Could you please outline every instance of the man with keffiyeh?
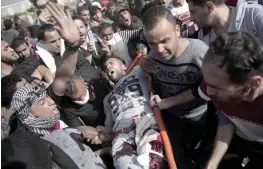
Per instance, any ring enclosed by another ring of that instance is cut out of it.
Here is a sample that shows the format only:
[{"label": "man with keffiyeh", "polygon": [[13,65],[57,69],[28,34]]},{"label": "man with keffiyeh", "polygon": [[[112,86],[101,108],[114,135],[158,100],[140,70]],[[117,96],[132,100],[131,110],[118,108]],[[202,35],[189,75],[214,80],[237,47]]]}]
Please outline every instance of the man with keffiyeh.
[{"label": "man with keffiyeh", "polygon": [[[106,168],[102,160],[87,146],[83,143],[89,134],[88,127],[83,126],[76,129],[67,127],[60,119],[60,113],[55,102],[47,95],[47,91],[44,87],[31,85],[18,89],[12,98],[11,109],[19,120],[19,123],[26,129],[25,135],[34,136],[36,141],[40,137],[42,141],[38,140],[38,143],[43,141],[42,148],[44,145],[48,145],[44,150],[50,149],[48,154],[52,156],[53,165],[52,169],[57,168],[70,169],[74,168],[79,169],[101,169]],[[75,25],[68,11],[66,14],[53,3],[49,2],[46,7],[59,24],[54,27],[67,43],[68,47],[64,54],[61,66],[57,71],[55,81],[51,84],[52,92],[58,96],[64,96],[68,86],[68,84],[74,74],[78,55],[78,49],[80,45],[80,38],[78,29]],[[4,140],[5,145],[9,145],[10,151],[9,150],[2,153],[2,159],[5,159],[4,163],[2,167],[17,163],[28,164],[27,162],[34,163],[34,165],[29,165],[25,168],[46,168],[33,160],[38,155],[37,151],[33,150],[34,144],[30,146],[31,141],[20,134],[21,133],[16,132],[10,136],[16,139],[10,139],[6,142]],[[29,144],[27,151],[29,152],[30,156],[25,158],[20,155],[10,155],[19,158],[14,161],[14,157],[11,161],[9,152],[14,152],[17,147],[16,143],[22,147]],[[20,143],[20,137],[23,137],[23,141]],[[39,159],[35,159],[39,161],[42,161]],[[31,155],[32,161],[30,158]]]}]

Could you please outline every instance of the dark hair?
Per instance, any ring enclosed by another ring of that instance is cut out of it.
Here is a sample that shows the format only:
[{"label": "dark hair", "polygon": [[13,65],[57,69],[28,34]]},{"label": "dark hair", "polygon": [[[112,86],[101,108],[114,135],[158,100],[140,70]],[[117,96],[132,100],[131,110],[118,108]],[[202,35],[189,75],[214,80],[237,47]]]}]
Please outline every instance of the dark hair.
[{"label": "dark hair", "polygon": [[4,25],[6,29],[11,29],[13,24],[13,21],[11,19],[7,19],[4,21]]},{"label": "dark hair", "polygon": [[115,5],[117,4],[111,1],[107,4],[107,9],[113,6],[117,6]]},{"label": "dark hair", "polygon": [[85,21],[82,19],[81,19],[79,15],[75,15],[71,17],[73,18],[71,19],[76,20],[81,20],[85,26]]},{"label": "dark hair", "polygon": [[43,12],[41,10],[37,10],[37,12],[36,12],[38,16]]},{"label": "dark hair", "polygon": [[28,29],[30,33],[32,38],[38,38],[39,30],[40,26],[38,25],[31,25],[33,26],[29,26]]},{"label": "dark hair", "polygon": [[103,64],[103,69],[104,71],[106,67],[105,66],[106,61],[112,58],[114,58],[120,60],[125,66],[126,64],[126,63],[124,59],[119,56],[115,54],[113,54],[110,56],[105,58]]},{"label": "dark hair", "polygon": [[16,21],[20,20],[19,16],[15,15],[17,16],[14,16],[13,20],[16,22]]},{"label": "dark hair", "polygon": [[90,11],[90,15],[93,16],[95,15],[98,10],[101,11],[101,10],[98,6],[94,5],[92,7],[91,5]]},{"label": "dark hair", "polygon": [[81,78],[79,77],[81,76],[75,75],[73,75],[69,83],[68,82],[68,86],[66,92],[66,93],[71,96],[78,92],[78,88],[76,84],[76,80]]},{"label": "dark hair", "polygon": [[216,38],[215,41],[210,44],[210,47],[204,59],[204,62],[214,60],[217,66],[225,69],[231,81],[236,84],[240,84],[244,83],[252,76],[262,74],[263,70],[263,47],[258,39],[254,38],[253,36],[248,33],[242,32],[229,32],[231,33],[224,34]]},{"label": "dark hair", "polygon": [[101,31],[108,28],[113,28],[111,24],[103,22],[103,24],[102,22],[98,28],[98,33],[100,34]]},{"label": "dark hair", "polygon": [[223,0],[187,0],[187,3],[190,2],[194,4],[195,5],[199,6],[203,6],[208,2],[210,1],[211,2],[215,4],[219,4],[224,3],[226,2]]},{"label": "dark hair", "polygon": [[15,49],[16,48],[25,43],[27,44],[27,42],[24,38],[20,37],[18,37],[14,39],[13,40],[11,44],[11,48]]},{"label": "dark hair", "polygon": [[3,107],[9,107],[10,104],[12,100],[12,98],[17,89],[16,86],[18,82],[22,81],[22,79],[19,75],[13,74],[9,74],[11,75],[7,75],[2,78],[1,79],[1,92],[2,90],[1,97],[1,103]]},{"label": "dark hair", "polygon": [[85,3],[85,4],[77,9],[77,13],[80,15],[82,11],[88,10],[89,12],[90,10],[90,8],[91,4],[89,3]]},{"label": "dark hair", "polygon": [[165,7],[160,5],[150,7],[143,15],[142,18],[143,25],[145,29],[149,30],[153,29],[160,20],[165,18],[168,22],[174,25],[176,24],[176,21],[174,17],[170,11]]},{"label": "dark hair", "polygon": [[155,1],[148,3],[141,9],[141,14],[140,12],[141,16],[143,16],[146,11],[152,7],[155,6],[159,5],[159,3]]},{"label": "dark hair", "polygon": [[44,24],[39,28],[38,39],[39,40],[45,40],[45,32],[50,32],[55,31],[54,26],[51,24]]}]

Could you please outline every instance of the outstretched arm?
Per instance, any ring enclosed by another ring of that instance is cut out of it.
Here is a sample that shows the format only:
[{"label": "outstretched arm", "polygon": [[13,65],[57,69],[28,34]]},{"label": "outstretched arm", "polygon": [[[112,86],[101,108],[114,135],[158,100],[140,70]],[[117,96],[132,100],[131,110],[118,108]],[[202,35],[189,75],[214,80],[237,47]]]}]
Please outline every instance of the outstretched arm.
[{"label": "outstretched arm", "polygon": [[53,3],[49,2],[48,1],[47,8],[50,13],[55,19],[58,23],[54,27],[58,32],[60,35],[66,42],[68,46],[62,58],[62,62],[56,73],[54,81],[51,86],[54,93],[59,96],[63,96],[67,88],[68,84],[75,72],[76,65],[78,56],[78,50],[80,43],[80,37],[79,32],[77,27],[74,23],[72,19],[69,11],[65,12]]},{"label": "outstretched arm", "polygon": [[38,66],[36,70],[31,74],[31,76],[39,78],[39,79],[44,81],[48,83],[49,85],[53,82],[54,78],[50,70],[46,67],[42,65],[41,65],[39,66]]}]

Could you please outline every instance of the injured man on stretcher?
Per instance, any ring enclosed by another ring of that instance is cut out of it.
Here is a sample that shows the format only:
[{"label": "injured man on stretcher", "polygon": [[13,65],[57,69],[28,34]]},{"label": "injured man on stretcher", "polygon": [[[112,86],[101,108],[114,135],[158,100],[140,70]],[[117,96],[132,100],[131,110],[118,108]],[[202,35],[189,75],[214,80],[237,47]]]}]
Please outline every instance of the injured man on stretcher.
[{"label": "injured man on stretcher", "polygon": [[107,59],[104,64],[106,73],[111,81],[115,84],[114,89],[104,98],[104,111],[106,115],[105,127],[97,126],[98,134],[92,141],[99,143],[111,142],[112,144],[111,154],[113,158],[114,165],[116,169],[121,169],[162,168],[167,168],[167,164],[164,158],[164,148],[155,118],[149,102],[150,100],[150,95],[147,84],[147,75],[137,66],[128,74],[125,73],[126,69],[125,63],[120,58],[112,57]]}]

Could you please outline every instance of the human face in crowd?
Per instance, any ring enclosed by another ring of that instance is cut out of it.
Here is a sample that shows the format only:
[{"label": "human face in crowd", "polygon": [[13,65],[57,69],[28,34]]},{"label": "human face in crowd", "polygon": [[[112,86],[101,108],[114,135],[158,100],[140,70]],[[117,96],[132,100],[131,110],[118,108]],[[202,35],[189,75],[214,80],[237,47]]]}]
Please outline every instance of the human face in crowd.
[{"label": "human face in crowd", "polygon": [[14,49],[16,53],[20,56],[27,57],[29,57],[31,53],[29,45],[25,43],[24,43],[18,47]]},{"label": "human face in crowd", "polygon": [[118,20],[119,24],[125,26],[125,27],[129,27],[132,23],[132,17],[129,11],[128,10],[124,10],[120,12],[118,16]]},{"label": "human face in crowd", "polygon": [[167,7],[171,4],[172,0],[159,0],[161,4],[165,6],[166,7]]},{"label": "human face in crowd", "polygon": [[58,32],[56,31],[48,31],[46,32],[45,33],[45,41],[44,39],[43,44],[45,44],[46,49],[51,53],[55,55],[59,54],[60,53],[61,45],[61,38]]},{"label": "human face in crowd", "polygon": [[102,18],[102,14],[100,10],[97,10],[95,14],[94,16],[93,14],[93,19],[96,21],[101,22],[103,17]]},{"label": "human face in crowd", "polygon": [[34,117],[39,118],[43,118],[54,117],[58,115],[59,114],[59,110],[57,109],[57,105],[55,103],[50,97],[46,96],[43,97],[39,99],[35,102],[32,104],[31,109],[31,113]]},{"label": "human face in crowd", "polygon": [[207,3],[203,6],[194,5],[192,2],[188,2],[189,9],[190,13],[190,17],[192,21],[196,23],[201,29],[208,28],[212,26],[213,16],[212,12],[214,8],[214,6],[211,2]]},{"label": "human face in crowd", "polygon": [[21,27],[22,26],[22,22],[21,19],[17,19],[19,20],[15,21],[15,25],[18,27]]},{"label": "human face in crowd", "polygon": [[86,26],[88,26],[90,22],[90,11],[88,10],[84,10],[80,12],[80,18],[84,21]]},{"label": "human face in crowd", "polygon": [[106,72],[110,80],[115,83],[118,82],[119,79],[124,75],[125,75],[126,68],[123,62],[120,60],[116,58],[112,58],[108,59],[105,63]]},{"label": "human face in crowd", "polygon": [[102,29],[100,32],[100,38],[107,44],[109,40],[111,40],[113,37],[114,31],[112,27],[107,27],[109,28]]},{"label": "human face in crowd", "polygon": [[151,30],[143,29],[144,33],[144,35],[151,49],[152,50],[160,57],[164,60],[170,60],[174,57],[175,57],[176,50],[178,49],[179,41],[178,36],[179,27],[174,25],[170,23],[165,19],[160,19],[156,26]]},{"label": "human face in crowd", "polygon": [[1,43],[1,61],[3,62],[7,62],[12,63],[17,61],[19,57],[18,56],[15,52],[9,45],[6,41],[2,40]]},{"label": "human face in crowd", "polygon": [[80,41],[83,42],[86,40],[86,35],[87,37],[86,31],[87,33],[87,28],[82,20],[76,19],[74,21],[77,26],[79,30],[80,36]]},{"label": "human face in crowd", "polygon": [[114,14],[116,10],[116,6],[114,5],[112,6],[110,6],[107,10],[108,14],[112,17],[114,17]]},{"label": "human face in crowd", "polygon": [[214,97],[218,100],[224,102],[238,102],[242,100],[246,100],[247,97],[251,94],[252,90],[247,84],[235,84],[230,80],[228,75],[224,67],[222,68],[218,67],[215,63],[215,61],[207,61],[203,63],[202,69],[204,80],[206,81],[207,85],[207,94]]}]

